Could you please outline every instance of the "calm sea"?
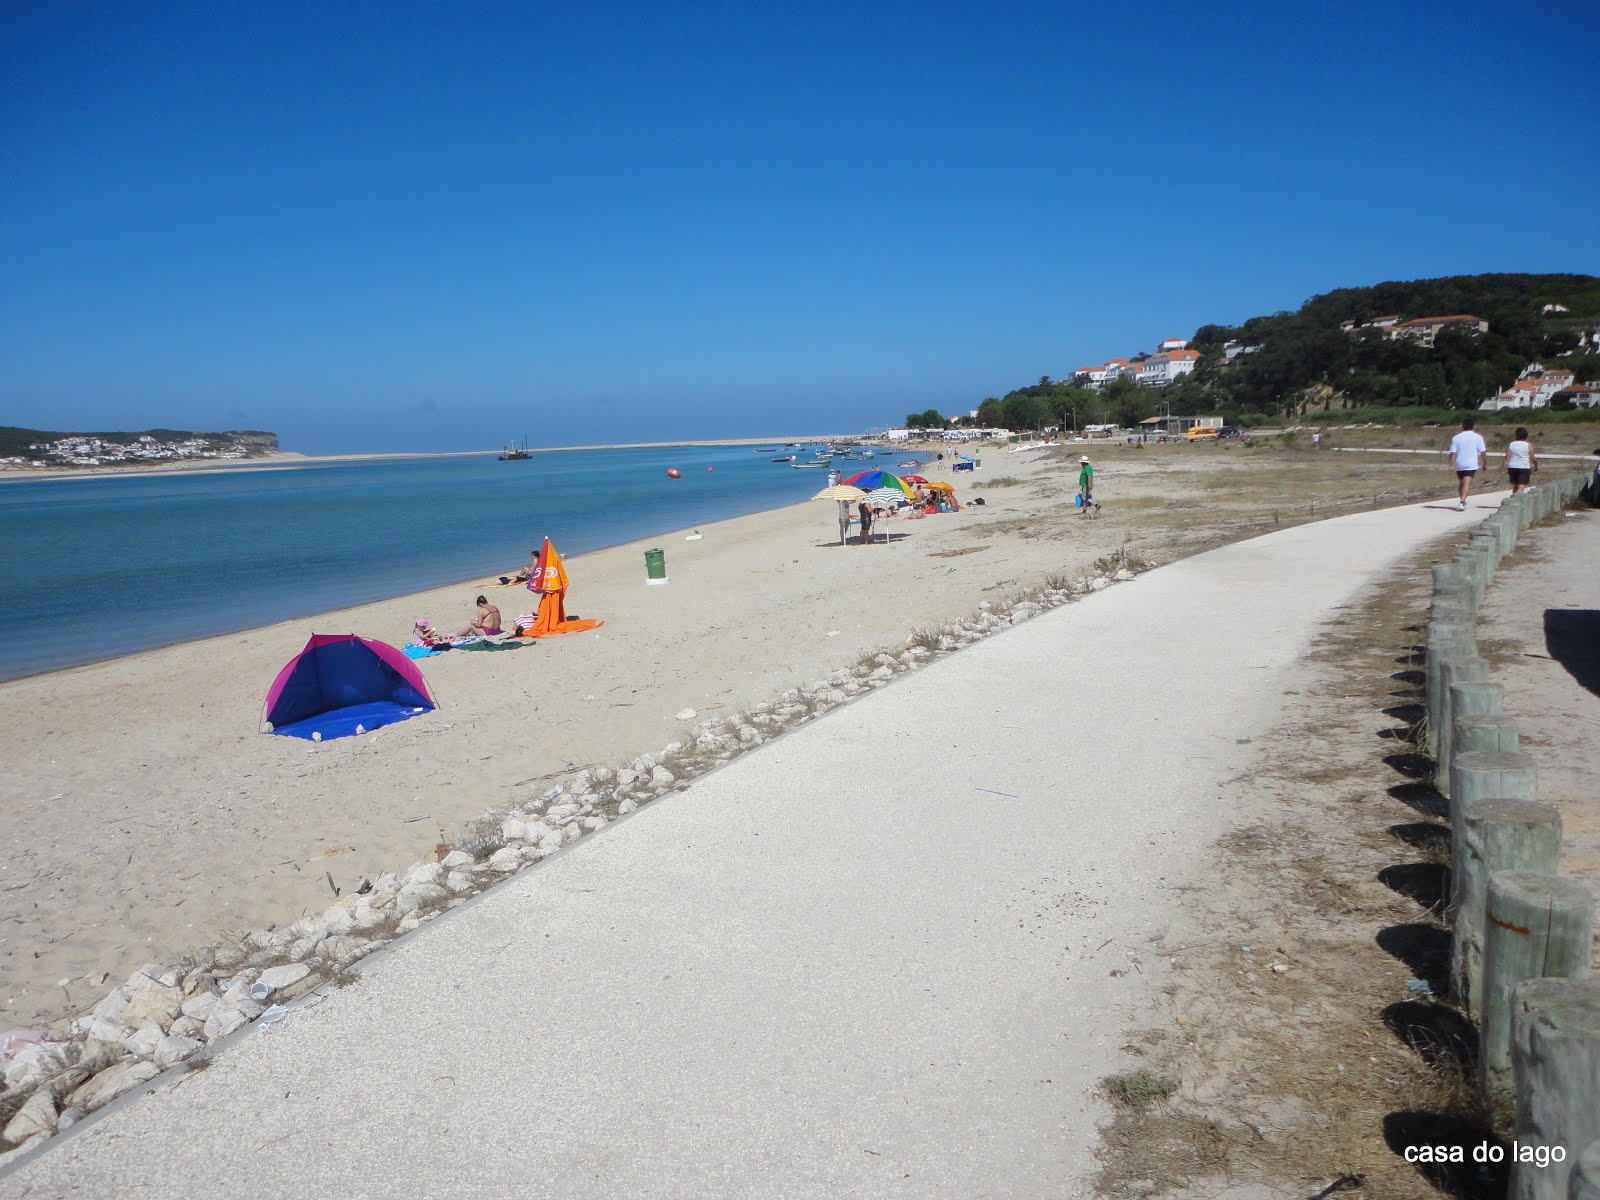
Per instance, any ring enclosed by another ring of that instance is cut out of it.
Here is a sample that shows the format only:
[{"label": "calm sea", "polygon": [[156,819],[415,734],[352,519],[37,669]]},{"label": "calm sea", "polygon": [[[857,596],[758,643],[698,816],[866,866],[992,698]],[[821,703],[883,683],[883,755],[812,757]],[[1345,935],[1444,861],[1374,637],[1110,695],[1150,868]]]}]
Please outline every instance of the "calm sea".
[{"label": "calm sea", "polygon": [[[88,478],[0,484],[0,625],[9,631],[0,678],[12,678],[408,593],[518,567],[546,534],[565,556],[796,502],[826,485],[825,470],[796,471],[744,446],[543,452],[524,462],[499,462],[493,457],[424,457],[200,474]],[[682,471],[679,481],[665,476],[669,466]]]}]

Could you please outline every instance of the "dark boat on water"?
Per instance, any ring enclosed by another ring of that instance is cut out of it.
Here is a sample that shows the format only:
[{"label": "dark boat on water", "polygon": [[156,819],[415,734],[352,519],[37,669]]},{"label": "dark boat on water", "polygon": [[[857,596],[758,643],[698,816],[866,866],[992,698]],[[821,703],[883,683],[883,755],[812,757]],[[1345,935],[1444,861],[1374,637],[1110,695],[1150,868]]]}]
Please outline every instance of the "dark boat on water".
[{"label": "dark boat on water", "polygon": [[498,456],[498,461],[516,461],[532,459],[527,447],[527,440],[525,436],[521,448],[514,444],[508,444],[504,451]]}]

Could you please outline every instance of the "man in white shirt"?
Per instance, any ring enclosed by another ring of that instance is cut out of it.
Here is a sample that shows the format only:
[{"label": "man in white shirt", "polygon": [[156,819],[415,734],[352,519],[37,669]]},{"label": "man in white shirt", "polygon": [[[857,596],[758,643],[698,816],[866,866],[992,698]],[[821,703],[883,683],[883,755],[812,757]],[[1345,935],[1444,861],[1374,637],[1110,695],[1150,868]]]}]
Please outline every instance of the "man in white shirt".
[{"label": "man in white shirt", "polygon": [[1474,418],[1468,417],[1462,420],[1462,430],[1452,438],[1447,453],[1450,457],[1458,479],[1458,511],[1465,511],[1473,479],[1477,472],[1484,468],[1486,457],[1486,444],[1482,436],[1474,431]]}]

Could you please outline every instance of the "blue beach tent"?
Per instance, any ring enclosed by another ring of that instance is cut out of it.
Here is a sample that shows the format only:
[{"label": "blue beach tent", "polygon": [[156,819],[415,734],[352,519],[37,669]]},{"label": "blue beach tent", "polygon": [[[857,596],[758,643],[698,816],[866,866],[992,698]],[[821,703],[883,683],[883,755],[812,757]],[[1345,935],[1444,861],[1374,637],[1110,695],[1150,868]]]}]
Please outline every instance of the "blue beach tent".
[{"label": "blue beach tent", "polygon": [[263,719],[264,731],[314,740],[326,740],[356,734],[358,725],[367,732],[431,710],[436,706],[417,666],[391,645],[353,635],[312,635],[304,649],[282,668],[268,692]]}]

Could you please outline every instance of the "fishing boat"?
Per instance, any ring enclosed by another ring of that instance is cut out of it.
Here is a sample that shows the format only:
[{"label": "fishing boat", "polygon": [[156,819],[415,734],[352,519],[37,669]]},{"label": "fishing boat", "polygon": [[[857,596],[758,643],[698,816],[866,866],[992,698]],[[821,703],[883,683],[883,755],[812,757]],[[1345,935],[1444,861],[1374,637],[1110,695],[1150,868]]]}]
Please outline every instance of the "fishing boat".
[{"label": "fishing boat", "polygon": [[831,466],[831,459],[825,459],[802,462],[793,462],[790,464],[793,469],[801,469],[822,468]]},{"label": "fishing boat", "polygon": [[793,455],[775,457],[770,460],[774,463],[794,463],[797,456]]},{"label": "fishing boat", "polygon": [[527,440],[525,435],[520,449],[515,443],[508,444],[505,449],[498,457],[498,461],[516,461],[532,459],[527,447]]},{"label": "fishing boat", "polygon": [[775,447],[773,448],[761,448],[753,450],[756,453],[773,454],[777,452]]}]

